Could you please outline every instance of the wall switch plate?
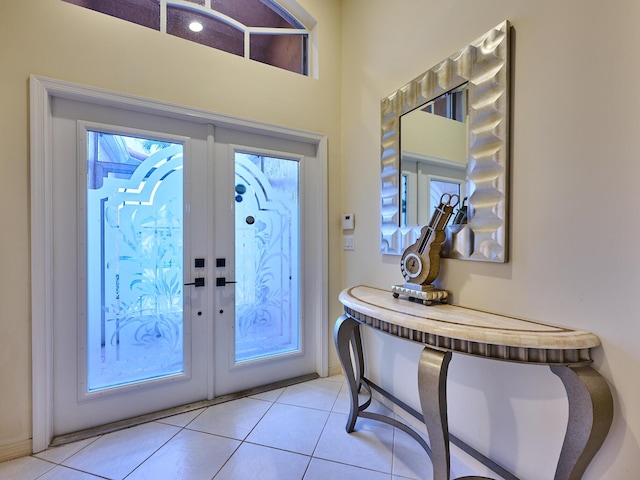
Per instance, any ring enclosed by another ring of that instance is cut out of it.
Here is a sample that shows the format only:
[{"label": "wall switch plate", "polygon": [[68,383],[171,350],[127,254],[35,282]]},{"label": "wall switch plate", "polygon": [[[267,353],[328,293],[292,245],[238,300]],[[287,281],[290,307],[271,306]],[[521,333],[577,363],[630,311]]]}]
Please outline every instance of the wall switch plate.
[{"label": "wall switch plate", "polygon": [[353,230],[355,225],[355,214],[351,213],[349,214],[343,214],[342,217],[342,229],[345,230]]},{"label": "wall switch plate", "polygon": [[343,235],[343,246],[344,250],[354,250],[355,247],[354,242],[354,235]]}]

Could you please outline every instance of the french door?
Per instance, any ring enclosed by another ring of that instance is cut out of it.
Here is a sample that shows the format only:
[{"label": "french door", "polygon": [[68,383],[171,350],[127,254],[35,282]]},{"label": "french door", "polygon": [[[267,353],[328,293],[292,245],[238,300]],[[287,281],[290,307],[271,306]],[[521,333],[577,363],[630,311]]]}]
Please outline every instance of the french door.
[{"label": "french door", "polygon": [[216,263],[221,259],[234,258],[230,268],[216,266],[216,282],[225,285],[214,288],[218,319],[215,323],[215,352],[224,352],[215,360],[214,383],[216,395],[238,391],[315,371],[318,338],[313,332],[312,269],[306,268],[304,259],[310,257],[309,245],[315,245],[318,233],[308,227],[307,216],[314,216],[313,206],[303,201],[304,194],[318,186],[307,170],[305,159],[315,157],[315,147],[308,144],[218,127],[215,134],[214,157],[229,159],[217,164],[214,203],[220,206],[218,221],[233,228],[217,228],[214,237]]},{"label": "french door", "polygon": [[160,115],[54,97],[51,103],[52,125],[52,324],[53,340],[52,435],[59,435],[318,371],[317,300],[310,299],[309,284],[315,284],[310,269],[305,267],[308,244],[314,245],[318,232],[310,228],[305,216],[315,207],[304,202],[305,190],[319,188],[309,180],[308,161],[317,154],[312,144]]}]

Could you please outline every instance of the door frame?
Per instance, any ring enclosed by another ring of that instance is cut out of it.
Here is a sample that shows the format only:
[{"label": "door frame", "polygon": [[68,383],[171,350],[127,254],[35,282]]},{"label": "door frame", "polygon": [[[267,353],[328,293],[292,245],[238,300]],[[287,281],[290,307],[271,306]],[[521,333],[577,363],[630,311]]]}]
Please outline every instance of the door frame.
[{"label": "door frame", "polygon": [[316,352],[316,372],[321,376],[328,376],[328,246],[327,191],[327,137],[323,134],[254,121],[204,110],[39,76],[30,75],[30,158],[31,272],[32,360],[32,449],[34,454],[47,448],[52,438],[53,426],[53,312],[52,173],[53,165],[51,100],[55,97],[165,116],[184,120],[285,138],[315,145],[321,183],[325,187],[318,189],[315,200],[316,212],[314,229],[319,233],[321,247],[313,257],[311,268],[315,272],[310,287],[317,293],[314,297]]}]

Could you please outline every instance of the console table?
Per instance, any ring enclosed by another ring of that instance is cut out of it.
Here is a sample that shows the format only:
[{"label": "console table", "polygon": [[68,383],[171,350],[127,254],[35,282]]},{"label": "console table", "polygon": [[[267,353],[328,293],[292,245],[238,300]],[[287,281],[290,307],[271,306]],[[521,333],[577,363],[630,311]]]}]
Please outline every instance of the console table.
[{"label": "console table", "polygon": [[[590,350],[600,345],[598,337],[588,332],[450,305],[425,306],[402,298],[394,298],[390,291],[364,286],[356,286],[342,291],[339,297],[346,313],[336,321],[334,336],[336,347],[349,388],[351,402],[346,431],[353,432],[358,416],[384,422],[401,429],[418,441],[432,459],[434,480],[450,480],[450,435],[448,429],[446,381],[448,365],[454,352],[490,359],[548,366],[562,381],[568,398],[569,412],[568,424],[555,475],[555,480],[576,480],[580,478],[604,441],[612,422],[613,400],[607,383],[591,366]],[[365,376],[365,361],[361,338],[361,326],[424,345],[418,366],[417,384],[422,414],[429,438],[430,446],[412,429],[394,419],[366,410],[371,401],[371,388],[376,386]],[[363,386],[369,392],[369,400],[359,404],[358,393]],[[484,477],[463,477],[467,479],[488,479]]]}]

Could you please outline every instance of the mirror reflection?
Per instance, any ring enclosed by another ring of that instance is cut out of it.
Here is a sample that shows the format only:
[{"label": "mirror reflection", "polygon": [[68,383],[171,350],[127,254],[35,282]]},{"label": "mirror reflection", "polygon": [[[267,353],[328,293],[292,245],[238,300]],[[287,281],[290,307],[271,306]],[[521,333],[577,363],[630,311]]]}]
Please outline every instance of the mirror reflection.
[{"label": "mirror reflection", "polygon": [[467,83],[405,114],[400,117],[400,143],[401,147],[400,192],[401,200],[400,227],[423,225],[427,224],[444,193],[455,194],[462,199],[466,197],[466,184],[468,149],[468,132]]},{"label": "mirror reflection", "polygon": [[[417,240],[424,225],[428,225],[434,205],[443,193],[458,194],[462,200],[461,211],[456,211],[452,224],[447,227],[447,239],[443,245],[441,256],[458,259],[491,262],[507,262],[510,78],[510,25],[506,20],[381,100],[380,114],[381,149],[380,166],[380,252],[389,255],[400,255]],[[441,127],[449,124],[451,132],[444,133]]]}]

